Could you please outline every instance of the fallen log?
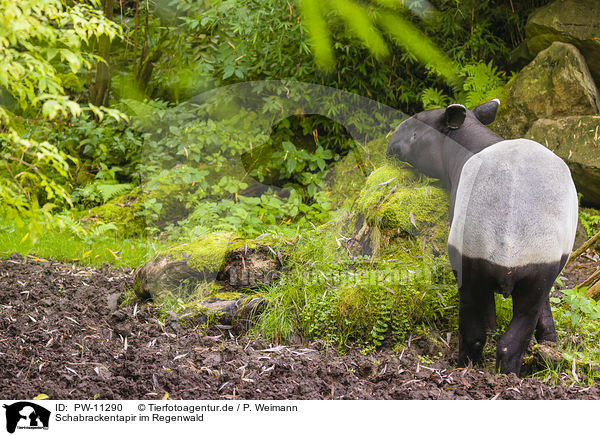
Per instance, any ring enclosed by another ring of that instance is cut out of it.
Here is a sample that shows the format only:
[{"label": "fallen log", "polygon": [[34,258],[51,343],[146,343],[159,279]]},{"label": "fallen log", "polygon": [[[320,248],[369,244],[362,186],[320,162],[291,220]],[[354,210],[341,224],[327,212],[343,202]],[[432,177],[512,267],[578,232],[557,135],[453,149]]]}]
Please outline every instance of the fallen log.
[{"label": "fallen log", "polygon": [[589,298],[596,300],[600,300],[600,281],[599,281],[585,291],[585,295]]},{"label": "fallen log", "polygon": [[600,266],[593,274],[580,284],[579,283],[578,288],[587,287],[593,285],[599,278],[600,280]]},{"label": "fallen log", "polygon": [[573,251],[568,260],[566,264],[567,266],[571,263],[576,259],[583,253],[593,245],[600,240],[600,231],[597,233],[587,241],[579,248],[577,250]]}]

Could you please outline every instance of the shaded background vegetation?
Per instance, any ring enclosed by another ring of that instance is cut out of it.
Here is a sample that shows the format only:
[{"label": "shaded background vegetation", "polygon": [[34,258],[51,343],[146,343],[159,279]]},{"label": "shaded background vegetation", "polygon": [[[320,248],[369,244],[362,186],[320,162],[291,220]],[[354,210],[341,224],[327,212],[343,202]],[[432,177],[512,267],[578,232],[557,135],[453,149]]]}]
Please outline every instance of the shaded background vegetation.
[{"label": "shaded background vegetation", "polygon": [[[287,0],[157,1],[23,2],[2,1],[1,17],[5,23],[0,47],[6,66],[0,80],[2,103],[1,193],[5,213],[20,224],[25,220],[34,239],[43,224],[65,228],[81,236],[90,233],[90,220],[98,234],[116,232],[131,236],[147,231],[136,217],[148,219],[152,235],[167,231],[171,237],[186,236],[185,228],[204,233],[230,219],[228,227],[256,236],[272,225],[326,221],[331,205],[323,193],[325,172],[356,146],[343,127],[325,117],[297,116],[278,124],[268,146],[256,158],[247,160],[245,169],[253,179],[292,189],[286,199],[273,194],[258,202],[244,180],[234,180],[224,166],[248,151],[250,140],[258,138],[251,128],[253,114],[245,114],[245,128],[240,130],[238,122],[214,112],[227,109],[183,104],[191,98],[210,89],[246,81],[288,79],[330,86],[363,95],[407,113],[458,101],[472,106],[498,94],[518,64],[511,61],[511,53],[524,38],[524,23],[529,10],[548,1],[479,2],[438,0],[430,3],[418,1],[394,2],[296,2]],[[262,111],[277,111],[266,100]],[[437,48],[425,59],[421,52]],[[419,35],[418,42],[401,35]]]},{"label": "shaded background vegetation", "polygon": [[[339,254],[335,238],[324,243],[317,229],[324,225],[341,225],[336,211],[357,188],[340,168],[357,167],[362,181],[379,164],[368,150],[376,140],[385,147],[385,138],[352,137],[347,128],[326,116],[300,113],[278,121],[268,133],[257,128],[257,120],[282,112],[277,100],[266,95],[259,105],[248,106],[249,96],[221,93],[216,101],[205,97],[216,89],[251,81],[280,80],[312,83],[358,94],[408,114],[458,101],[470,108],[499,95],[526,60],[519,56],[527,14],[550,0],[475,1],[441,0],[316,1],[312,0],[91,0],[79,2],[52,0],[0,0],[0,202],[0,245],[3,256],[14,251],[83,262],[139,266],[165,245],[191,240],[215,232],[234,232],[249,239],[268,233],[289,244],[305,238],[289,259],[289,279],[262,292],[271,309],[261,320],[262,334],[287,338],[297,332],[338,345],[354,339],[377,346],[391,335],[395,341],[427,333],[426,324],[455,331],[456,315],[456,290],[443,259],[428,260],[423,273],[396,293],[368,278],[328,293],[329,285],[320,281],[299,283],[317,261],[328,277],[369,263],[363,258]],[[575,330],[582,316],[600,317],[598,306],[580,299],[576,290],[566,294],[570,303],[556,316],[562,333],[590,345],[600,329],[594,322],[581,332]],[[369,126],[379,122],[378,113],[357,110],[356,119]],[[498,301],[501,328],[510,316],[510,302]],[[598,228],[598,216],[591,210],[585,223],[590,234]],[[385,275],[396,268],[385,262],[371,269]],[[337,110],[334,102],[323,99],[323,114]],[[278,92],[290,92],[283,82]]]}]

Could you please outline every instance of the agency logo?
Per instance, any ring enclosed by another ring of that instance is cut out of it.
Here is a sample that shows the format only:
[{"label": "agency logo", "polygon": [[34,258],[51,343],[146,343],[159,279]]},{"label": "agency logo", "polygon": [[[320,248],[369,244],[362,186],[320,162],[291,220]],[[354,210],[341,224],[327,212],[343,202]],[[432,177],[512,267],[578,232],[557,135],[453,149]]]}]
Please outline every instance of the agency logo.
[{"label": "agency logo", "polygon": [[17,428],[30,430],[37,429],[48,429],[49,421],[51,412],[43,407],[34,403],[22,401],[23,402],[17,402],[10,405],[2,405],[6,410],[6,428],[9,433],[14,433]]}]

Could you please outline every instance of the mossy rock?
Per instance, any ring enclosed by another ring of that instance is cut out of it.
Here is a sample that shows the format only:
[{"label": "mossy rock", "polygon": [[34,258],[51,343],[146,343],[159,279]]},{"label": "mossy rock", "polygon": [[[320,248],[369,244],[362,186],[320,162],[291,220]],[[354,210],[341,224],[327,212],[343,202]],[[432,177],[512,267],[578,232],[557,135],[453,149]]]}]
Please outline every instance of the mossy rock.
[{"label": "mossy rock", "polygon": [[534,60],[521,70],[505,91],[495,122],[491,126],[492,130],[507,139],[523,137],[536,120],[579,115],[595,115],[600,109],[600,95],[583,57],[577,48],[570,44],[555,42],[546,49],[538,53]]},{"label": "mossy rock", "polygon": [[214,291],[220,292],[224,289],[242,290],[256,288],[278,278],[277,271],[281,268],[281,264],[274,250],[253,240],[243,238],[234,233],[217,233],[207,235],[192,242],[172,247],[158,254],[154,259],[137,269],[134,276],[134,290],[140,298],[155,298],[178,291],[185,300],[192,300],[205,297],[214,296]]},{"label": "mossy rock", "polygon": [[600,128],[600,116],[596,115],[587,116],[570,116],[551,119],[540,119],[536,120],[526,134],[525,138],[534,140],[544,145],[565,161],[569,167],[578,192],[583,196],[582,202],[600,208],[600,140],[598,136]]},{"label": "mossy rock", "polygon": [[546,48],[556,41],[566,42],[574,45],[581,51],[597,83],[600,83],[600,3],[596,0],[557,0],[545,6],[538,8],[529,15],[525,31],[527,36],[526,42],[529,52],[534,55]]},{"label": "mossy rock", "polygon": [[166,250],[161,254],[169,256],[174,261],[185,259],[189,267],[199,272],[205,272],[210,275],[222,269],[225,258],[228,253],[239,248],[256,248],[256,243],[251,240],[243,238],[235,233],[213,233],[200,238],[192,242],[179,245]]},{"label": "mossy rock", "polygon": [[358,210],[366,217],[368,225],[391,229],[397,229],[412,235],[423,234],[440,224],[446,224],[448,217],[449,197],[445,190],[432,184],[423,176],[418,175],[411,170],[390,165],[385,165],[375,171],[369,176],[357,202]]},{"label": "mossy rock", "polygon": [[424,249],[430,254],[436,256],[445,254],[449,229],[448,222],[449,197],[445,190],[432,184],[432,180],[409,168],[392,164],[382,166],[371,173],[360,192],[346,202],[324,229],[338,247],[343,246],[351,257],[366,256],[372,259],[383,259],[390,256],[407,263],[413,263],[415,259],[424,255]]}]

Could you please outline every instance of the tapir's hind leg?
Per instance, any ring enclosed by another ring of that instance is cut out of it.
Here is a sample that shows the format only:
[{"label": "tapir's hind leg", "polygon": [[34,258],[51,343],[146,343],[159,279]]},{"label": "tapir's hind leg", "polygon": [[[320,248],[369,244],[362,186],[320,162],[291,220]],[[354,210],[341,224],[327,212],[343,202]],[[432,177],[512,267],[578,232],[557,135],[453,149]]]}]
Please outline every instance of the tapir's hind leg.
[{"label": "tapir's hind leg", "polygon": [[469,360],[475,363],[481,359],[482,353],[486,340],[486,330],[490,325],[490,321],[494,315],[489,313],[494,307],[490,302],[490,297],[492,302],[494,297],[492,291],[476,289],[472,286],[464,284],[459,291],[459,357],[458,362],[459,366],[466,366]]},{"label": "tapir's hind leg", "polygon": [[502,373],[511,373],[519,374],[525,352],[531,339],[543,307],[546,303],[551,285],[545,284],[544,280],[526,279],[517,283],[512,293],[513,305],[513,317],[506,331],[497,343],[496,365]]},{"label": "tapir's hind leg", "polygon": [[[557,336],[549,299],[549,293],[546,295],[536,327],[535,332],[535,337],[538,342],[546,341],[557,342]],[[564,255],[559,264],[549,267],[546,275],[548,278],[553,277],[551,286],[564,267],[568,259],[568,255]]]},{"label": "tapir's hind leg", "polygon": [[546,341],[557,342],[557,336],[552,314],[549,300],[549,296],[547,296],[544,303],[543,303],[539,318],[535,330],[535,337],[538,342]]}]

